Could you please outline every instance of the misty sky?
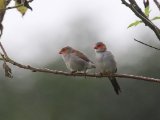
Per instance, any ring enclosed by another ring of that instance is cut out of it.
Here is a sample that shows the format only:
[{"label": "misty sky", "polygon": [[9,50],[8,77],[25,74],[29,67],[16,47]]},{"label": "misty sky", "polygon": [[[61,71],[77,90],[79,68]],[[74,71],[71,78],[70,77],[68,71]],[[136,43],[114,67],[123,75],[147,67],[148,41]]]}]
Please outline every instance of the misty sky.
[{"label": "misty sky", "polygon": [[[143,34],[148,34],[148,41],[151,39],[156,39],[151,43],[156,44],[158,40],[152,31],[148,28],[143,25],[143,24],[133,28],[127,29],[127,26],[133,21],[138,19],[128,8],[121,4],[121,0],[44,0],[34,0],[31,4],[33,11],[28,10],[25,16],[23,17],[15,10],[17,9],[7,11],[3,24],[4,24],[4,33],[2,37],[2,41],[9,55],[16,60],[22,62],[40,64],[47,61],[52,61],[56,57],[60,57],[57,53],[60,48],[66,45],[73,45],[72,42],[74,41],[66,42],[69,38],[64,39],[70,29],[70,25],[78,19],[88,18],[88,23],[93,24],[93,28],[97,31],[97,35],[99,36],[97,41],[105,41],[105,43],[109,44],[109,49],[113,51],[117,58],[122,57],[129,50],[131,53],[135,48],[140,50],[142,46],[133,41],[133,37],[143,41]],[[156,8],[155,5],[151,4],[151,16],[159,15],[158,10],[152,8]],[[139,6],[143,7],[142,2]],[[94,42],[88,47],[93,46]],[[156,22],[157,25],[160,22]],[[57,39],[62,37],[63,39]],[[10,6],[14,5],[12,3]]]}]

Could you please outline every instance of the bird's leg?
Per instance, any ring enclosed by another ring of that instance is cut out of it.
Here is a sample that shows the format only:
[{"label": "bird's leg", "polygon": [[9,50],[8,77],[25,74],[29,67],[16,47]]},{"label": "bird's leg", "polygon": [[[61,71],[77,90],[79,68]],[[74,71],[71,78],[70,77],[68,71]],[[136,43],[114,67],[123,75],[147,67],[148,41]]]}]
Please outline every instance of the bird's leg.
[{"label": "bird's leg", "polygon": [[94,74],[96,74],[96,69],[94,67]]},{"label": "bird's leg", "polygon": [[108,75],[110,78],[112,76],[112,72],[109,71],[104,74]]},{"label": "bird's leg", "polygon": [[99,72],[100,77],[104,76],[103,75],[103,73],[101,72]]},{"label": "bird's leg", "polygon": [[71,73],[75,78],[75,73],[78,71],[71,71]]},{"label": "bird's leg", "polygon": [[72,74],[76,73],[78,71],[71,71]]},{"label": "bird's leg", "polygon": [[86,70],[84,70],[84,75],[86,80]]}]

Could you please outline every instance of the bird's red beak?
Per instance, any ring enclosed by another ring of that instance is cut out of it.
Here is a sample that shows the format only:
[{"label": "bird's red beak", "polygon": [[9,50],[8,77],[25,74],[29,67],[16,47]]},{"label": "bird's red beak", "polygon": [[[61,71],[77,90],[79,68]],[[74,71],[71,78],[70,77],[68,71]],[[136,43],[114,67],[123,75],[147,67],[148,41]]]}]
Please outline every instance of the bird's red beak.
[{"label": "bird's red beak", "polygon": [[59,54],[62,54],[62,51],[59,51]]},{"label": "bird's red beak", "polygon": [[97,46],[94,46],[94,49],[97,49]]}]

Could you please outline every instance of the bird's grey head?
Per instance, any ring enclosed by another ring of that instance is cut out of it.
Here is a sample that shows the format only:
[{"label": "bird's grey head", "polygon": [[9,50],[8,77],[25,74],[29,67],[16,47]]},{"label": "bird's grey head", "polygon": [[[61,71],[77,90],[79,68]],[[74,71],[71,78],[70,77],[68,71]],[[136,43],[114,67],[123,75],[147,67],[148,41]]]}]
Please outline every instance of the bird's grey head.
[{"label": "bird's grey head", "polygon": [[73,48],[69,46],[67,46],[63,48],[59,51],[59,55],[60,54],[64,55],[69,54],[73,52]]},{"label": "bird's grey head", "polygon": [[106,45],[102,42],[97,42],[94,47],[94,48],[96,51],[97,52],[103,52],[107,50]]}]

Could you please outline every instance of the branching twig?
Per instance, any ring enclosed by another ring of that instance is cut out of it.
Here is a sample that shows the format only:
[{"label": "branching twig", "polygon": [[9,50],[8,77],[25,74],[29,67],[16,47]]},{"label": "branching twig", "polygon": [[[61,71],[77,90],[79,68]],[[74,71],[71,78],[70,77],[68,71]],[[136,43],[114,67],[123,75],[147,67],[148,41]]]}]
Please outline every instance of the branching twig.
[{"label": "branching twig", "polygon": [[140,43],[151,48],[158,50],[160,50],[160,48],[157,48],[145,43],[134,38],[135,41]]},{"label": "branching twig", "polygon": [[[160,79],[153,78],[141,76],[132,75],[122,74],[118,74],[116,73],[112,75],[103,75],[96,73],[95,74],[91,73],[86,74],[84,73],[73,73],[61,71],[53,70],[45,68],[36,68],[29,65],[24,65],[17,62],[9,58],[2,44],[1,43],[0,41],[0,46],[2,50],[5,54],[6,55],[2,55],[3,60],[6,64],[6,62],[11,63],[11,64],[20,68],[27,69],[27,70],[31,70],[33,72],[37,72],[50,73],[59,75],[74,76],[80,76],[87,77],[85,76],[99,78],[104,77],[108,77],[112,76],[122,78],[129,78],[138,80],[142,80],[147,81],[160,83]],[[9,73],[9,76],[6,77],[8,77],[11,76],[12,78],[11,73],[11,69],[7,66],[9,65],[5,64],[5,70],[9,70],[6,72]]]},{"label": "branching twig", "polygon": [[[0,9],[0,11],[5,11],[11,9],[17,8],[25,5],[23,4],[19,4],[19,5],[8,7],[4,9]],[[29,3],[33,1],[34,0],[28,0],[27,2]]]},{"label": "branching twig", "polygon": [[12,1],[10,0],[6,0],[6,6]]},{"label": "branching twig", "polygon": [[150,21],[144,13],[143,13],[138,5],[135,0],[129,0],[130,4],[125,1],[126,0],[121,0],[122,2],[122,4],[126,5],[128,7],[134,12],[136,16],[140,18],[146,26],[147,26],[154,31],[154,32],[159,40],[160,40],[160,30],[157,26],[153,24],[151,20]]},{"label": "branching twig", "polygon": [[25,4],[19,4],[19,5],[8,7],[4,9],[0,9],[0,11],[3,11],[16,8],[23,6]]},{"label": "branching twig", "polygon": [[[61,71],[53,70],[45,68],[36,68],[29,65],[24,65],[16,62],[10,59],[9,58],[7,62],[11,63],[11,64],[21,68],[31,70],[33,72],[38,72],[49,73],[61,75],[72,76],[81,76],[96,77],[94,78],[99,77],[99,78],[104,77],[108,77],[111,75],[101,75],[97,73],[93,74],[94,73],[83,74],[85,73],[74,73],[73,75],[73,73]],[[113,74],[112,76],[122,78],[129,78],[134,79],[147,81],[160,83],[160,79],[150,78],[151,77],[137,76],[133,75],[121,74],[115,73],[117,74]]]},{"label": "branching twig", "polygon": [[160,3],[156,0],[154,0],[154,2],[160,11]]},{"label": "branching twig", "polygon": [[13,76],[12,75],[12,71],[10,67],[8,66],[6,61],[7,61],[5,57],[1,52],[0,54],[2,57],[3,63],[4,61],[3,66],[6,78],[7,77],[12,78]]},{"label": "branching twig", "polygon": [[8,56],[1,42],[0,43],[0,47],[2,50],[5,56],[5,58],[8,58]]},{"label": "branching twig", "polygon": [[[86,73],[88,74],[80,73],[73,73],[61,71],[53,70],[45,68],[39,68],[33,67],[29,65],[24,65],[17,62],[11,59],[10,59],[5,50],[1,42],[0,43],[0,48],[1,48],[3,52],[1,61],[2,60],[3,60],[5,64],[4,65],[5,72],[7,75],[5,76],[11,77],[11,70],[7,64],[6,64],[7,62],[11,64],[20,68],[27,69],[27,70],[31,70],[33,72],[39,72],[55,74],[59,75],[74,76],[78,76],[87,77],[85,76],[99,78],[106,77],[110,77],[112,76],[122,78],[128,78],[132,79],[141,80],[152,82],[155,82],[160,83],[160,79],[153,78],[141,76],[132,75],[124,74],[120,74],[116,73],[112,75],[106,75],[108,74],[103,75],[96,73]],[[132,10],[137,16],[141,18],[143,22],[151,28],[156,34],[159,39],[160,39],[159,29],[145,16],[144,17],[143,12],[141,13],[139,13],[139,9],[136,9],[140,7],[134,5],[137,5],[135,4],[133,5],[128,3],[124,0],[122,0],[123,5],[124,4]],[[5,10],[10,9],[16,8],[21,6],[24,4],[16,6],[6,8]],[[134,0],[129,0],[131,4],[133,2],[135,2]],[[34,0],[30,0],[31,3]]]}]

